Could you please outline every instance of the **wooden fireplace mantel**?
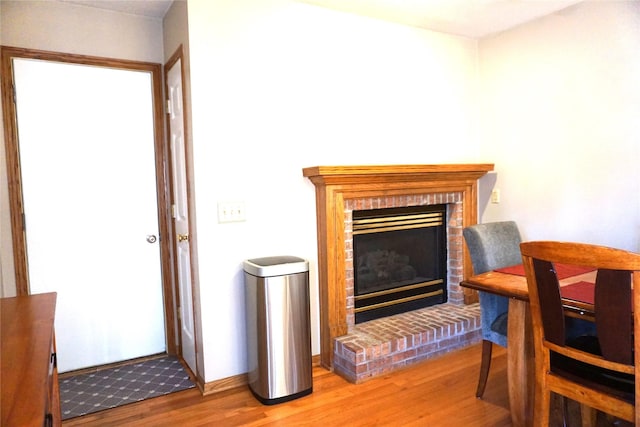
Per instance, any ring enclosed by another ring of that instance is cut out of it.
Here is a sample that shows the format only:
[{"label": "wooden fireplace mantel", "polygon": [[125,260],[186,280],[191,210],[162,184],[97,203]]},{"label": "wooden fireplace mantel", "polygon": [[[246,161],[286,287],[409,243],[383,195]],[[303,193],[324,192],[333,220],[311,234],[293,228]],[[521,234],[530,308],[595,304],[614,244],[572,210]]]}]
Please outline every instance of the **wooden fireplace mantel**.
[{"label": "wooden fireplace mantel", "polygon": [[303,175],[311,180],[316,186],[320,184],[331,185],[349,184],[354,185],[361,183],[377,183],[381,184],[397,182],[426,181],[424,180],[444,181],[476,180],[494,168],[494,164],[443,164],[439,165],[375,165],[353,166],[319,166],[304,168]]},{"label": "wooden fireplace mantel", "polygon": [[[303,175],[313,182],[316,188],[317,231],[318,241],[318,270],[319,282],[321,365],[328,369],[332,369],[334,339],[348,333],[346,309],[345,244],[345,200],[372,197],[405,196],[419,194],[457,192],[462,194],[464,207],[463,226],[474,225],[477,221],[477,185],[478,179],[495,168],[493,164],[441,164],[432,165],[313,166],[303,169]],[[471,275],[471,266],[465,249],[464,277]]]}]

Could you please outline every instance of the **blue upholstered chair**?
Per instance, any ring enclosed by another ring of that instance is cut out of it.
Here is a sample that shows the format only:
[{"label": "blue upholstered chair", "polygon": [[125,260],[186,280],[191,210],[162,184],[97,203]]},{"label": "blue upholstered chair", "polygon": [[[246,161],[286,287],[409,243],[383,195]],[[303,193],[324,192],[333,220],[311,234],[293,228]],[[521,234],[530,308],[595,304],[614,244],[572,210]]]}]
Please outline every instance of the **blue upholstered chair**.
[{"label": "blue upholstered chair", "polygon": [[[521,237],[516,223],[512,221],[506,221],[474,225],[464,229],[463,234],[471,257],[474,273],[479,274],[492,270],[522,263],[520,249]],[[493,343],[505,347],[507,346],[507,332],[508,298],[484,292],[479,292],[479,297],[481,312],[481,326],[483,339],[481,369],[476,393],[476,397],[482,397],[485,388],[491,362]]]}]

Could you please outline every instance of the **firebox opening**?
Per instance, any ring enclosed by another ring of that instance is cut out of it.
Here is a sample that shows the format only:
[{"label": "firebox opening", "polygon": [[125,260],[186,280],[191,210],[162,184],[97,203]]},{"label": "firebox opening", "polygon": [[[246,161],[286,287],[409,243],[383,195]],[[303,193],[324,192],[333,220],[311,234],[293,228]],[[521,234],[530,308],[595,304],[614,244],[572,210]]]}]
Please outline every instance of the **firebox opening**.
[{"label": "firebox opening", "polygon": [[447,266],[446,205],[435,205],[353,211],[353,232],[354,258],[356,265],[354,269],[355,323],[358,323],[447,302]]}]

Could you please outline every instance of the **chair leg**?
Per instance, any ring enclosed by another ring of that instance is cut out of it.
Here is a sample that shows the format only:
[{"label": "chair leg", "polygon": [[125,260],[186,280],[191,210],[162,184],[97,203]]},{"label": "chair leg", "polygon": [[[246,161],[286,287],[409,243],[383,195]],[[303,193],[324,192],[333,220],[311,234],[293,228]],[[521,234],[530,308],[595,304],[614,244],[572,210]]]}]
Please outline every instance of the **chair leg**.
[{"label": "chair leg", "polygon": [[533,427],[550,427],[550,415],[551,393],[550,391],[544,389],[544,385],[536,383],[536,387],[534,399],[534,404]]},{"label": "chair leg", "polygon": [[480,371],[478,384],[476,394],[476,398],[481,398],[484,392],[491,364],[492,350],[493,342],[486,340],[482,340],[482,353]]}]

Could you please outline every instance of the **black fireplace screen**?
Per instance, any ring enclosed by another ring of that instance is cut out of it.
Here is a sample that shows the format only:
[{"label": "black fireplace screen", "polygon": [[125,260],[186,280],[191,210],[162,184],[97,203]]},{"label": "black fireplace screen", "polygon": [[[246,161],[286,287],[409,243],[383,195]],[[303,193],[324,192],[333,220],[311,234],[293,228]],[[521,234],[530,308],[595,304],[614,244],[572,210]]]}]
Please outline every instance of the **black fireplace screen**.
[{"label": "black fireplace screen", "polygon": [[432,205],[426,206],[353,211],[354,270],[355,300],[355,319],[357,323],[442,303],[447,301],[447,288],[446,205]]}]

